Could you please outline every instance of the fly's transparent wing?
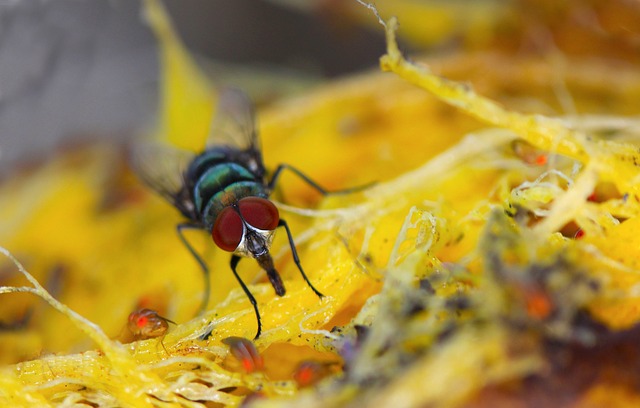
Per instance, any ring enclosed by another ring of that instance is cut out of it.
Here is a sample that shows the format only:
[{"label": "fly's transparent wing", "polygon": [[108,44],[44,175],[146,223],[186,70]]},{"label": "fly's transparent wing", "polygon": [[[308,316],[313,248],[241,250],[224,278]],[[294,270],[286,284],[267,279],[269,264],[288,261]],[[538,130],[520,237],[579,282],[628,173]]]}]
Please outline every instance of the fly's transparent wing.
[{"label": "fly's transparent wing", "polygon": [[184,175],[187,168],[195,156],[195,152],[179,149],[168,145],[155,142],[141,142],[131,145],[130,154],[130,162],[133,169],[142,182],[155,191],[176,207],[185,215],[191,219],[195,219],[194,206],[185,185]]},{"label": "fly's transparent wing", "polygon": [[218,146],[228,146],[242,150],[246,150],[250,149],[259,152],[260,148],[256,133],[253,106],[247,95],[235,88],[224,88],[220,90],[217,110],[211,126],[210,134],[206,143],[207,148]]}]

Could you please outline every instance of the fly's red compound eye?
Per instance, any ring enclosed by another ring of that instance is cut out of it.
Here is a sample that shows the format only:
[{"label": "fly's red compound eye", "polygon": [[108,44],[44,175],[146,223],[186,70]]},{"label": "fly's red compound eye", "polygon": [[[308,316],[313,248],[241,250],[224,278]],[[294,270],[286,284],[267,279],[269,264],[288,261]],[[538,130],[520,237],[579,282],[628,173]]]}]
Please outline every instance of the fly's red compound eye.
[{"label": "fly's red compound eye", "polygon": [[233,207],[229,206],[222,210],[218,216],[212,230],[212,237],[217,246],[226,251],[233,252],[241,242],[243,234],[243,228],[242,221],[239,215]]},{"label": "fly's red compound eye", "polygon": [[266,199],[258,197],[247,197],[242,199],[238,202],[238,206],[242,215],[246,222],[257,229],[266,230],[273,230],[278,226],[279,220],[279,212],[273,203]]},{"label": "fly's red compound eye", "polygon": [[128,326],[130,330],[134,335],[139,333],[141,329],[145,327],[148,321],[146,314],[144,310],[133,312],[128,316]]}]

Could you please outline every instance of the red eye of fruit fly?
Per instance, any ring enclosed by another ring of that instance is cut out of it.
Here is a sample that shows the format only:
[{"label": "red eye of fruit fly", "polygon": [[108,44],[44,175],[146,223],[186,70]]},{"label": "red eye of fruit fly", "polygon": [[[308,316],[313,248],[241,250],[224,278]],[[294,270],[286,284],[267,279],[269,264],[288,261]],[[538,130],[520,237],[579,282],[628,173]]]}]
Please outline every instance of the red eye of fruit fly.
[{"label": "red eye of fruit fly", "polygon": [[258,197],[247,197],[240,200],[238,203],[239,210],[246,222],[257,229],[266,230],[273,230],[278,226],[279,220],[279,213],[275,205],[270,201],[266,199]]},{"label": "red eye of fruit fly", "polygon": [[212,237],[217,246],[226,251],[233,252],[238,246],[242,239],[243,233],[243,226],[240,216],[233,207],[230,206],[223,209],[218,216],[212,230]]},{"label": "red eye of fruit fly", "polygon": [[135,323],[138,329],[142,329],[143,328],[147,325],[148,321],[148,317],[144,316],[140,316],[136,321],[135,319]]}]

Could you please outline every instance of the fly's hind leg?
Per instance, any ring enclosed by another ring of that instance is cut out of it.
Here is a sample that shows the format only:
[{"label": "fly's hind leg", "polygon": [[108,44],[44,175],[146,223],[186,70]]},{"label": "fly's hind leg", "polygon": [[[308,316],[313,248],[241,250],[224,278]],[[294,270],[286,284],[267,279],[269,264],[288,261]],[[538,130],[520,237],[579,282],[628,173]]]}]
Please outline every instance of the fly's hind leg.
[{"label": "fly's hind leg", "polygon": [[[283,170],[288,169],[303,180],[310,186],[323,195],[349,194],[363,190],[371,186],[376,183],[371,183],[361,186],[335,191],[328,191],[306,175],[296,168],[287,164],[280,164],[274,172],[268,184],[269,191],[273,190]],[[321,299],[324,295],[315,288],[306,275],[299,259],[292,235],[287,223],[282,219],[280,219],[278,226],[285,228],[294,260],[301,274],[308,285]]]},{"label": "fly's hind leg", "polygon": [[186,229],[191,230],[202,230],[202,228],[198,225],[188,223],[178,224],[176,229],[179,237],[182,242],[199,264],[203,273],[204,283],[205,288],[201,305],[197,314],[203,314],[208,304],[210,295],[210,272],[204,261],[187,240],[182,231]]},{"label": "fly's hind leg", "polygon": [[287,169],[291,171],[303,180],[310,186],[323,195],[335,195],[355,193],[366,189],[374,185],[375,182],[360,186],[334,191],[328,191],[306,175],[296,168],[287,164],[280,164],[274,172],[268,184],[268,187],[271,192],[274,188],[283,170]]}]

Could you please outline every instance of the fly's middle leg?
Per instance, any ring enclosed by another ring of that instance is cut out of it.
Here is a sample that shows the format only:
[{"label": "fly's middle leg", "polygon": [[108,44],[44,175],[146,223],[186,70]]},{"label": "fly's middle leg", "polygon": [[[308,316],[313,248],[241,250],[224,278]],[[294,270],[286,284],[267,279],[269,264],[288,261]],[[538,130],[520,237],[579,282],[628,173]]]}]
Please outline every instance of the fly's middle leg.
[{"label": "fly's middle leg", "polygon": [[201,305],[197,314],[202,314],[206,309],[209,301],[210,291],[210,272],[204,261],[187,240],[183,233],[183,230],[202,230],[202,228],[198,225],[188,223],[178,224],[176,229],[179,237],[182,242],[199,264],[203,273],[204,284],[205,288]]}]

